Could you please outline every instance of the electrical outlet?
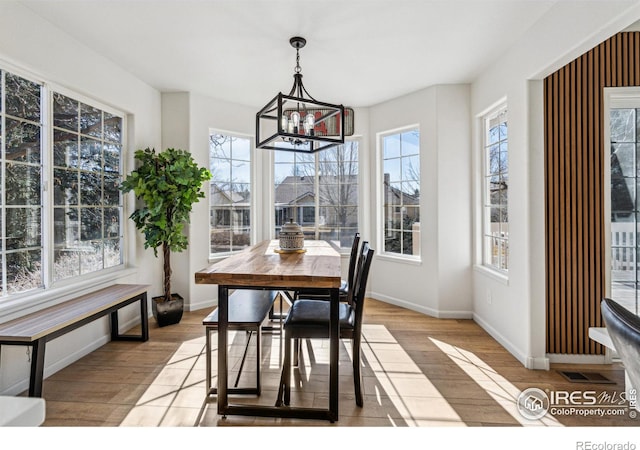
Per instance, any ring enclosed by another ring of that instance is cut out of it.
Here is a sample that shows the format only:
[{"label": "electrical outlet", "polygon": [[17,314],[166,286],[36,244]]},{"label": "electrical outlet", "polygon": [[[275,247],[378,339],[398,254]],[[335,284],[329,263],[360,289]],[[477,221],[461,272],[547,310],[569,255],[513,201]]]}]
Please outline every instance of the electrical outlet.
[{"label": "electrical outlet", "polygon": [[488,304],[491,305],[492,303],[492,294],[490,290],[487,290],[487,292],[486,299]]}]

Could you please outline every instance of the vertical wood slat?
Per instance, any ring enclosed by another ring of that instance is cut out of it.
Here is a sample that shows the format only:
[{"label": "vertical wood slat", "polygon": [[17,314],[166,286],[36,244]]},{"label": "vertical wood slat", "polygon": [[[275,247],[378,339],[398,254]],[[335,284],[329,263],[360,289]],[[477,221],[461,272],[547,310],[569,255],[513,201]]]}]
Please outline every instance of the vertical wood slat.
[{"label": "vertical wood slat", "polygon": [[546,317],[547,329],[546,344],[548,353],[591,354],[603,354],[604,348],[588,338],[588,327],[603,325],[600,315],[600,302],[605,292],[605,255],[604,218],[604,168],[605,162],[603,122],[604,118],[603,88],[640,85],[640,32],[617,34],[544,79],[546,220]]}]

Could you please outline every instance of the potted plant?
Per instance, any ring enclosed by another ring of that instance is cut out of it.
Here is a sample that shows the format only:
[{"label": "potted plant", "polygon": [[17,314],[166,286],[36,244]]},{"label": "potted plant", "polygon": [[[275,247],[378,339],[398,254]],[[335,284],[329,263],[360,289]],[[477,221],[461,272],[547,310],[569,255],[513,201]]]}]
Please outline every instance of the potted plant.
[{"label": "potted plant", "polygon": [[198,166],[188,151],[170,148],[158,153],[153,149],[146,148],[135,152],[137,168],[130,173],[121,184],[120,189],[125,193],[132,191],[141,203],[130,216],[137,228],[144,233],[145,240],[144,248],[153,248],[156,258],[158,253],[158,247],[162,247],[163,261],[163,296],[153,298],[152,305],[153,314],[159,326],[163,326],[177,323],[181,320],[183,309],[183,299],[179,294],[171,293],[171,274],[170,255],[172,251],[181,252],[187,248],[188,240],[183,231],[185,224],[189,223],[193,204],[204,198],[204,193],[201,189],[203,183],[211,178],[210,170]]}]

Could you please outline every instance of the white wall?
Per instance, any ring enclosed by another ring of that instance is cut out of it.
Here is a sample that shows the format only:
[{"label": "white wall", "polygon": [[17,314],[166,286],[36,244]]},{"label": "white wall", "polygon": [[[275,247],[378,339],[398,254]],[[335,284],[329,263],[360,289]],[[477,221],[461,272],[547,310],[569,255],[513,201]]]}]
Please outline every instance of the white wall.
[{"label": "white wall", "polygon": [[[160,145],[160,96],[159,92],[97,54],[80,42],[72,39],[62,31],[16,2],[0,2],[0,60],[3,66],[28,73],[35,78],[49,82],[129,113],[127,124],[130,150],[141,147]],[[55,372],[108,341],[108,322],[105,318],[52,341],[47,344],[45,359],[45,377]],[[132,268],[123,273],[122,282],[146,283],[154,285],[150,292],[161,286],[160,280],[161,270],[151,251],[144,251],[141,236],[135,229],[131,221],[127,221],[127,234],[134,238],[129,241],[127,251],[136,257],[130,264]],[[0,357],[0,394],[17,394],[28,387],[29,365],[25,347],[2,346]],[[68,292],[51,291],[45,296],[34,295],[27,303],[39,307],[68,298]],[[120,315],[122,330],[137,320],[137,310],[133,304]],[[0,321],[8,320],[14,316],[18,307],[12,309],[0,304]],[[99,287],[106,279],[99,278],[91,281],[91,286],[78,284],[73,287],[77,294],[90,287]],[[126,156],[125,169],[133,167],[133,155],[130,151]],[[128,207],[132,202],[132,196],[126,199]]]},{"label": "white wall", "polygon": [[408,261],[395,257],[383,255],[382,235],[380,218],[381,212],[377,198],[371,198],[370,222],[374,236],[379,236],[376,245],[376,256],[372,265],[369,287],[372,297],[438,317],[470,318],[472,314],[470,282],[471,264],[471,210],[470,183],[471,163],[470,159],[469,86],[442,85],[432,87],[371,107],[369,113],[370,153],[369,170],[373,179],[380,176],[376,156],[377,134],[417,124],[420,129],[421,183],[420,214],[421,262]]},{"label": "white wall", "polygon": [[[476,268],[473,275],[473,301],[474,319],[521,361],[528,368],[548,368],[549,361],[545,353],[544,200],[544,159],[542,113],[542,81],[544,77],[635,21],[640,17],[640,9],[637,2],[612,2],[606,5],[594,4],[577,6],[571,2],[559,2],[519,41],[514,43],[509,52],[495,62],[472,84],[471,91],[474,155],[480,153],[481,127],[478,117],[498,100],[506,97],[509,111],[509,167],[510,183],[509,196],[510,262],[508,282],[501,281]],[[480,180],[480,166],[477,157],[474,169],[474,204],[479,204]],[[479,262],[479,241],[474,241],[475,263]],[[476,207],[474,218],[477,236],[480,214]]]}]

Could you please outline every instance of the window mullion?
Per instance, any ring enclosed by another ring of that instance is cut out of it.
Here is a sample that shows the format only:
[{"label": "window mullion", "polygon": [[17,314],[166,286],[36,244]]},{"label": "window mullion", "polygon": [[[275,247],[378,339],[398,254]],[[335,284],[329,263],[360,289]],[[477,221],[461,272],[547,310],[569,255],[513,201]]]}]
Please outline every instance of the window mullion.
[{"label": "window mullion", "polygon": [[319,157],[317,151],[314,156],[314,221],[314,232],[315,240],[318,240],[320,237],[319,228],[320,206],[320,190]]},{"label": "window mullion", "polygon": [[42,120],[41,143],[41,181],[42,185],[41,194],[41,212],[42,224],[41,228],[42,250],[42,282],[45,289],[50,287],[53,282],[53,265],[54,261],[53,250],[53,170],[52,158],[53,150],[52,146],[53,140],[53,112],[51,107],[53,94],[47,85],[43,85],[41,99],[41,116]]},{"label": "window mullion", "polygon": [[0,187],[1,205],[0,210],[1,224],[0,228],[1,232],[0,236],[2,241],[1,245],[2,283],[0,287],[2,290],[2,296],[8,295],[7,283],[6,264],[6,202],[6,164],[5,160],[6,152],[6,122],[5,118],[6,106],[6,86],[5,81],[6,77],[6,73],[3,69],[0,73],[0,96],[2,104],[0,117],[1,121],[1,137],[0,166],[1,182]]}]

